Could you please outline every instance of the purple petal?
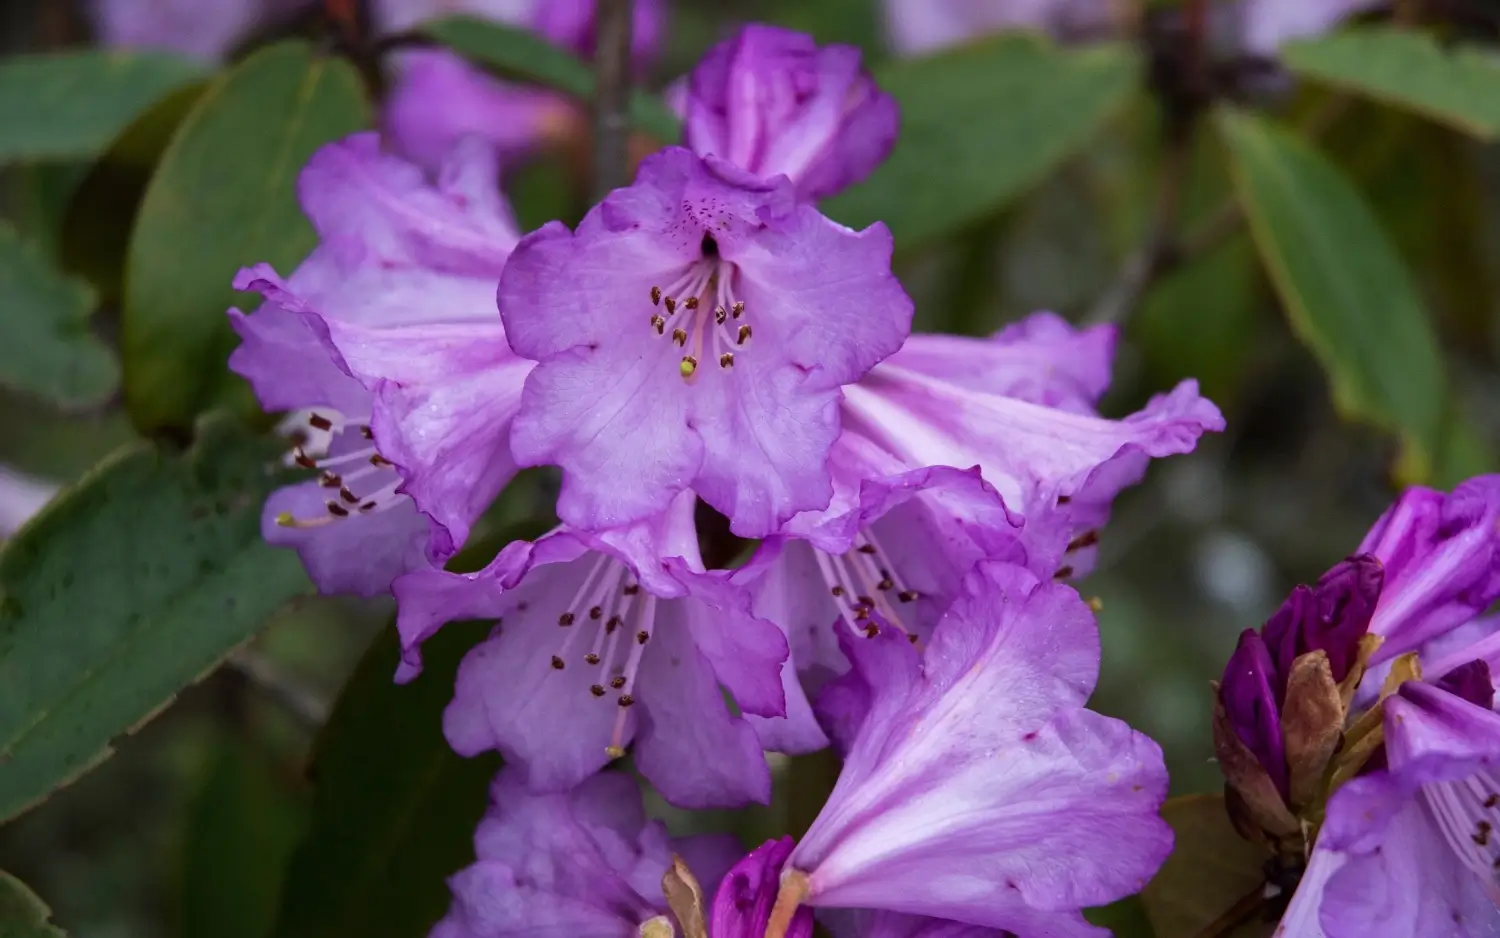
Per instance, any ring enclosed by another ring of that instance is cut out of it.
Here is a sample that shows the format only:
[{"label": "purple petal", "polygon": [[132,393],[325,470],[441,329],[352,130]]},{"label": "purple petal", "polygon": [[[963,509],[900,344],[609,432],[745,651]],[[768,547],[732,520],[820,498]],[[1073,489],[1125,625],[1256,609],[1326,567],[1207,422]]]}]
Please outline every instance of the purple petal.
[{"label": "purple petal", "polygon": [[109,48],[142,49],[177,52],[208,61],[219,59],[236,43],[257,27],[291,13],[308,0],[91,0],[92,17],[100,44]]},{"label": "purple petal", "polygon": [[688,598],[684,599],[685,618],[697,648],[709,661],[717,678],[733,696],[742,712],[762,717],[786,717],[787,701],[783,688],[782,671],[789,655],[789,647],[785,635],[777,626],[752,612],[752,597],[748,590],[733,583],[726,572],[701,573],[691,570],[681,560],[667,561],[669,572],[688,588]]},{"label": "purple petal", "polygon": [[827,927],[835,938],[1006,938],[1007,932],[940,919],[886,912],[842,910],[830,910],[820,914],[817,919]]},{"label": "purple petal", "polygon": [[1289,773],[1275,688],[1276,668],[1261,636],[1248,628],[1241,635],[1236,649],[1229,659],[1220,688],[1220,698],[1235,734],[1257,758],[1284,798],[1288,797]]},{"label": "purple petal", "polygon": [[432,524],[408,501],[371,514],[358,514],[317,527],[290,527],[277,522],[284,515],[302,519],[325,517],[329,490],[313,482],[280,488],[266,500],[262,515],[262,535],[271,544],[295,548],[315,586],[324,594],[351,594],[371,597],[389,593],[392,581],[407,571],[426,566],[426,549]]},{"label": "purple petal", "polygon": [[[713,897],[709,924],[710,934],[717,938],[758,938],[765,933],[779,888],[782,870],[795,845],[792,837],[767,842],[749,853],[732,868]],[[785,932],[786,938],[811,938],[814,924],[812,908],[804,907],[797,910]]]},{"label": "purple petal", "polygon": [[259,291],[268,298],[252,316],[235,309],[229,310],[230,322],[241,341],[229,357],[229,369],[247,380],[267,411],[292,410],[310,406],[326,406],[348,414],[369,414],[372,394],[331,360],[321,339],[305,320],[306,303],[289,291],[270,265],[260,265],[242,271],[235,281],[235,289]]},{"label": "purple petal", "polygon": [[1344,19],[1380,5],[1379,0],[1246,0],[1243,7],[1243,44],[1249,51],[1263,55],[1273,55],[1283,43],[1296,39],[1316,36],[1331,29]]}]

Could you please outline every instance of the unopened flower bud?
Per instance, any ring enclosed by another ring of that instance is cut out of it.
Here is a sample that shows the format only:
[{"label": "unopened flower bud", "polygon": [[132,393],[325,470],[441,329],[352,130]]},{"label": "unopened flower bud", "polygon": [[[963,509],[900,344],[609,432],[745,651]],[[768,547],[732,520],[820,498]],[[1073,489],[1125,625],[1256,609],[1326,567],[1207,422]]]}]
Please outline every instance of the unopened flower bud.
[{"label": "unopened flower bud", "polygon": [[1320,649],[1297,658],[1287,681],[1287,693],[1281,713],[1281,729],[1289,775],[1289,803],[1295,811],[1314,805],[1322,797],[1326,770],[1342,736],[1345,714],[1338,684],[1333,678],[1328,655]]},{"label": "unopened flower bud", "polygon": [[1282,736],[1279,707],[1275,691],[1276,669],[1266,644],[1253,629],[1242,633],[1237,647],[1226,668],[1219,694],[1228,727],[1236,738],[1246,747],[1283,796],[1287,795],[1288,783],[1286,757]]}]

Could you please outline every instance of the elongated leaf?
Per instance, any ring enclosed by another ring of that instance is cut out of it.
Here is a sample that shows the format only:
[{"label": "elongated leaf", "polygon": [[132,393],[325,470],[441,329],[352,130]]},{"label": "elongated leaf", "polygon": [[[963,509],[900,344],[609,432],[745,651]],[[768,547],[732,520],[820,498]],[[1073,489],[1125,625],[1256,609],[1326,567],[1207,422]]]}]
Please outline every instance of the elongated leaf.
[{"label": "elongated leaf", "polygon": [[310,588],[294,553],[265,545],[260,534],[261,503],[276,481],[268,446],[225,420],[207,422],[193,450],[179,456],[145,444],[121,452],[53,502],[0,551],[0,820],[15,815],[110,755],[111,740],[147,719],[253,633],[279,605]]},{"label": "elongated leaf", "polygon": [[826,203],[825,210],[840,221],[859,228],[881,219],[887,223],[902,248],[954,231],[999,209],[1083,146],[1134,90],[1139,66],[1133,54],[1123,47],[1100,46],[1078,51],[1059,51],[1034,36],[1014,34],[928,58],[897,61],[878,70],[876,78],[901,103],[902,131],[889,160],[866,181]]},{"label": "elongated leaf", "polygon": [[274,771],[266,756],[247,740],[227,735],[217,742],[201,786],[190,809],[182,857],[182,916],[178,934],[184,938],[267,938],[282,885],[282,872],[305,824],[306,804]]},{"label": "elongated leaf", "polygon": [[[1265,883],[1264,865],[1270,853],[1240,838],[1231,825],[1221,795],[1196,794],[1170,799],[1163,808],[1163,816],[1173,828],[1175,838],[1174,851],[1140,896],[1156,938],[1193,938]],[[1270,938],[1276,922],[1267,922],[1263,913],[1252,911],[1245,915],[1245,925],[1218,933],[1227,938]]]},{"label": "elongated leaf", "polygon": [[441,732],[441,713],[451,697],[460,657],[487,633],[485,623],[452,624],[424,646],[425,671],[415,683],[399,687],[391,682],[400,656],[393,628],[378,638],[351,678],[317,744],[312,766],[316,787],[310,832],[289,867],[275,938],[423,938],[449,905],[445,878],[473,860],[472,835],[486,803],[488,782],[499,768],[499,757],[461,758],[452,751]]},{"label": "elongated leaf", "polygon": [[62,273],[34,246],[23,242],[15,229],[0,221],[0,385],[32,394],[62,408],[96,405],[108,399],[118,387],[119,367],[113,353],[92,331],[89,322],[96,298],[89,286]]},{"label": "elongated leaf", "polygon": [[11,56],[0,61],[0,161],[90,157],[102,151],[139,113],[174,89],[200,78],[203,67],[189,60],[165,54],[89,51]]},{"label": "elongated leaf", "polygon": [[1225,111],[1218,120],[1233,158],[1232,169],[1238,195],[1246,210],[1252,233],[1296,334],[1310,347],[1328,374],[1335,404],[1344,415],[1396,432],[1404,444],[1399,474],[1406,481],[1420,481],[1430,476],[1441,425],[1446,389],[1439,349],[1411,275],[1357,189],[1335,166],[1301,139],[1261,118]]},{"label": "elongated leaf", "polygon": [[258,51],[212,84],[196,102],[165,153],[149,185],[131,237],[126,266],[122,332],[126,403],[137,425],[148,429],[185,423],[206,404],[234,341],[224,311],[236,301],[230,285],[237,268],[264,260],[287,272],[315,245],[315,235],[296,202],[295,186],[298,172],[316,148],[368,124],[368,107],[357,73],[346,61],[316,55],[306,41],[287,41]]},{"label": "elongated leaf", "polygon": [[1289,43],[1280,52],[1281,61],[1295,74],[1420,113],[1485,140],[1500,136],[1500,55],[1469,46],[1445,51],[1430,34],[1390,27],[1371,26],[1331,33],[1316,39]]},{"label": "elongated leaf", "polygon": [[0,870],[0,938],[66,938],[65,933],[49,923],[51,909],[23,883],[8,873]]},{"label": "elongated leaf", "polygon": [[[555,89],[583,101],[592,98],[595,81],[589,66],[565,49],[555,45],[531,31],[468,16],[444,17],[422,25],[423,32],[468,58],[486,66],[502,76]],[[679,119],[658,96],[638,91],[631,98],[629,117],[634,126],[663,142],[676,142],[680,136]]]}]

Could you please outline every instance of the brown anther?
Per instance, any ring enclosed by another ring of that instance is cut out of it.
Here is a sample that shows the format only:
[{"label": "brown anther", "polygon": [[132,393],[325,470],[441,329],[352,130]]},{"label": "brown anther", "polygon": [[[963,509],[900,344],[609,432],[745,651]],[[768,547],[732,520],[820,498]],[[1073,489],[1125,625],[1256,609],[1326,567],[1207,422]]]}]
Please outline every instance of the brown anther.
[{"label": "brown anther", "polygon": [[299,428],[292,431],[288,434],[288,440],[293,446],[300,447],[304,446],[310,439],[307,433]]},{"label": "brown anther", "polygon": [[565,667],[565,661],[560,657],[555,655],[551,657],[551,668],[558,670],[563,670]]},{"label": "brown anther", "polygon": [[625,676],[616,676],[610,680],[609,685],[614,689],[619,689],[625,686],[626,680]]},{"label": "brown anther", "polygon": [[374,500],[363,503],[359,507],[360,512],[368,512],[372,511],[378,507],[378,503]]},{"label": "brown anther", "polygon": [[611,634],[624,623],[622,619],[619,615],[612,615],[606,623],[605,628],[606,634]]},{"label": "brown anther", "polygon": [[1054,574],[1054,579],[1061,580],[1071,576],[1074,572],[1074,568],[1070,565],[1062,565]]},{"label": "brown anther", "polygon": [[752,332],[750,325],[741,325],[738,330],[736,341],[738,345],[744,345],[751,337]]},{"label": "brown anther", "polygon": [[664,300],[664,305],[669,315],[675,314],[677,303],[676,299],[668,295]]},{"label": "brown anther", "polygon": [[372,466],[379,467],[388,467],[394,465],[389,460],[377,453],[370,456],[369,461]]},{"label": "brown anther", "polygon": [[321,475],[319,479],[319,483],[322,487],[331,488],[338,488],[342,486],[342,479],[340,475],[330,470],[325,470]]},{"label": "brown anther", "polygon": [[1475,844],[1482,847],[1489,845],[1491,829],[1486,823],[1481,821],[1475,832],[1471,837]]},{"label": "brown anther", "polygon": [[317,413],[312,413],[308,419],[308,423],[314,428],[321,431],[328,431],[332,429],[333,425],[331,420]]},{"label": "brown anther", "polygon": [[1500,794],[1491,794],[1484,800],[1483,805],[1486,809],[1490,809],[1500,805]]},{"label": "brown anther", "polygon": [[699,297],[695,296],[690,296],[684,300],[684,305],[686,309],[690,311],[698,309],[700,302]]},{"label": "brown anther", "polygon": [[339,489],[339,496],[345,502],[352,505],[360,503],[360,498],[346,486]]},{"label": "brown anther", "polygon": [[308,469],[313,469],[317,468],[317,462],[307,455],[301,446],[298,446],[293,448],[293,460],[298,466]]},{"label": "brown anther", "polygon": [[665,318],[657,314],[653,314],[650,318],[650,325],[658,335],[664,334]]},{"label": "brown anther", "polygon": [[373,429],[368,425],[360,425],[359,431],[363,439],[368,440],[373,440]]},{"label": "brown anther", "polygon": [[594,606],[589,611],[589,618],[592,620],[597,620],[602,617],[603,609],[599,606]]},{"label": "brown anther", "polygon": [[650,294],[653,305],[659,305],[662,298],[662,289],[658,286],[651,286]]},{"label": "brown anther", "polygon": [[1070,541],[1066,547],[1067,552],[1079,550],[1096,545],[1099,539],[1098,530],[1090,530]]},{"label": "brown anther", "polygon": [[678,328],[673,331],[672,341],[680,347],[684,347],[686,343],[688,336],[685,330]]},{"label": "brown anther", "polygon": [[887,574],[876,584],[876,588],[881,591],[888,591],[894,588],[894,582]]},{"label": "brown anther", "polygon": [[861,545],[856,549],[861,553],[871,555],[877,553],[876,549],[873,544],[866,543]]},{"label": "brown anther", "polygon": [[584,656],[585,662],[591,665],[598,665],[601,659],[599,655],[594,653],[589,653]]},{"label": "brown anther", "polygon": [[843,587],[839,585],[834,585],[830,591],[832,596],[837,597],[841,597],[844,595],[845,591]]},{"label": "brown anther", "polygon": [[720,355],[719,362],[721,368],[728,369],[733,367],[734,359],[733,353],[725,352]]},{"label": "brown anther", "polygon": [[644,630],[642,630],[637,632],[635,637],[638,644],[645,645],[650,637],[650,633]]},{"label": "brown anther", "polygon": [[875,600],[871,597],[864,595],[857,596],[858,603],[862,606],[866,607],[873,608],[875,604]]},{"label": "brown anther", "polygon": [[632,695],[628,694],[622,694],[617,701],[618,705],[622,708],[627,708],[633,705],[635,701]]},{"label": "brown anther", "polygon": [[907,637],[910,643],[914,645],[919,642],[919,637],[914,633],[907,633]]},{"label": "brown anther", "polygon": [[575,621],[575,615],[571,612],[565,612],[559,616],[558,622],[559,626],[564,626],[564,627],[573,625]]},{"label": "brown anther", "polygon": [[743,314],[745,309],[745,305],[743,301],[733,303],[732,307],[731,314],[734,319],[739,319]]},{"label": "brown anther", "polygon": [[1059,496],[1057,500],[1057,505],[1065,505],[1069,504],[1072,500],[1070,496],[1063,495],[1065,496]]},{"label": "brown anther", "polygon": [[640,590],[639,584],[626,584],[622,590],[623,594],[629,596],[635,596]]},{"label": "brown anther", "polygon": [[717,306],[714,313],[715,323],[721,325],[725,323],[728,317],[728,313],[723,306]]},{"label": "brown anther", "polygon": [[920,594],[914,590],[905,590],[898,593],[898,600],[904,603],[910,602],[916,600]]},{"label": "brown anther", "polygon": [[601,697],[605,696],[606,692],[605,688],[602,685],[594,684],[590,686],[591,694],[596,697]]},{"label": "brown anther", "polygon": [[857,605],[852,608],[852,612],[856,621],[861,621],[869,619],[874,607],[865,605]]},{"label": "brown anther", "polygon": [[335,501],[331,500],[326,502],[326,508],[328,512],[336,517],[348,517],[350,513],[346,508]]},{"label": "brown anther", "polygon": [[866,625],[863,631],[867,638],[876,638],[880,633],[878,626],[873,623]]}]

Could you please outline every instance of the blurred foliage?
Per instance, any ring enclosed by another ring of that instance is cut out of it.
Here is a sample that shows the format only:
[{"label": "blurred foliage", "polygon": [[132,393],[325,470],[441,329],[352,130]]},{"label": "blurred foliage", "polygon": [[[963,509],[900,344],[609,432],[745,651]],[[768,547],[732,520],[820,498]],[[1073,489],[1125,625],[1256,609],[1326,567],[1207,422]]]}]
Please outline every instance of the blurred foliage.
[{"label": "blurred foliage", "polygon": [[[495,760],[460,760],[441,741],[440,716],[458,657],[484,626],[449,629],[429,649],[427,673],[413,685],[395,686],[389,603],[309,600],[295,557],[259,542],[259,502],[275,480],[275,448],[224,421],[195,432],[194,418],[215,405],[253,413],[246,388],[223,367],[233,340],[224,317],[236,268],[266,260],[288,275],[315,240],[295,201],[296,171],[319,144],[371,123],[371,62],[309,23],[258,40],[217,70],[171,57],[86,51],[76,5],[28,1],[0,18],[0,40],[27,53],[0,60],[0,461],[62,484],[81,480],[0,553],[0,815],[12,815],[118,748],[121,754],[0,829],[0,862],[56,905],[60,926],[89,938],[421,935],[447,902],[443,878],[464,863]],[[1100,600],[1105,663],[1094,703],[1162,741],[1177,794],[1218,790],[1208,731],[1210,688],[1240,629],[1261,623],[1292,583],[1313,579],[1352,547],[1403,479],[1445,484],[1495,468],[1500,429],[1500,148],[1500,79],[1490,27],[1459,20],[1422,33],[1371,24],[1288,47],[1285,73],[1211,89],[1218,116],[1162,38],[1176,2],[1153,3],[1144,38],[1061,46],[1031,35],[1000,36],[919,60],[890,57],[877,0],[677,0],[667,50],[630,112],[645,136],[675,140],[677,123],[657,93],[738,21],[760,18],[859,46],[903,108],[903,134],[887,166],[826,207],[850,225],[884,221],[898,240],[897,272],[916,301],[918,327],[982,336],[1039,306],[1085,321],[1143,257],[1154,272],[1119,316],[1124,333],[1106,412],[1122,415],[1177,380],[1195,376],[1228,416],[1229,430],[1122,495],[1102,536],[1099,570],[1079,588]],[[1127,937],[1191,935],[1249,890],[1256,858],[1231,854],[1220,800],[1199,795],[1168,806],[1180,850],[1143,897],[1089,914]],[[449,18],[424,31],[499,73],[586,97],[594,80],[583,62],[516,30]],[[650,803],[676,829],[732,829],[748,842],[807,826],[838,770],[829,754],[777,761],[774,803],[737,814],[688,814]],[[579,124],[557,150],[507,169],[506,187],[525,227],[582,215],[588,142]],[[477,568],[504,539],[548,526],[556,477],[528,472],[486,516],[461,564]],[[0,936],[56,938],[44,904],[0,873]],[[251,650],[333,714],[315,735],[297,706],[226,657],[252,638]],[[1165,222],[1179,242],[1150,254]]]}]

